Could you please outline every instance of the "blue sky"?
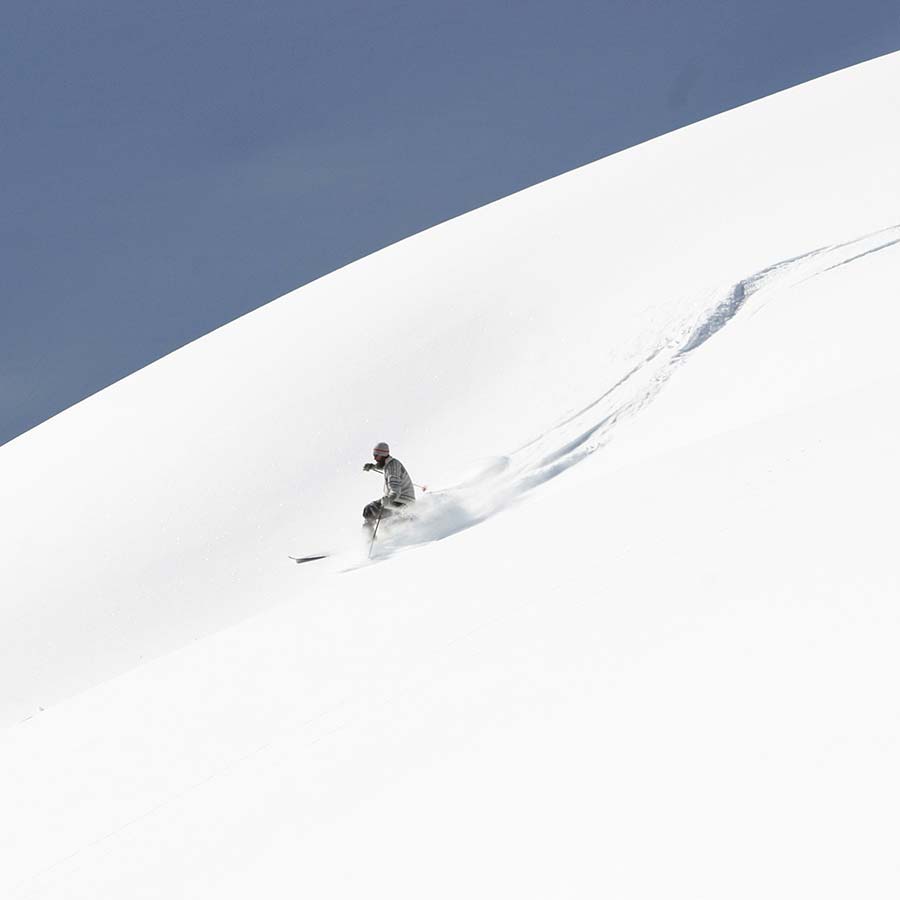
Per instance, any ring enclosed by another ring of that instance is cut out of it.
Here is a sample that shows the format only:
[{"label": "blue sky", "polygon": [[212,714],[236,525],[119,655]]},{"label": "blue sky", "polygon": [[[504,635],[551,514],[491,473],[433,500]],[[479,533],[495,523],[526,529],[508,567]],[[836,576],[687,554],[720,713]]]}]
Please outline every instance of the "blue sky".
[{"label": "blue sky", "polygon": [[594,159],[734,106],[900,47],[900,11],[895,0],[744,0],[602,0],[410,2],[280,2],[84,0],[76,5],[18,1],[6,5],[0,44],[0,167],[3,201],[0,306],[0,443],[183,344],[305,282],[422,229]]}]

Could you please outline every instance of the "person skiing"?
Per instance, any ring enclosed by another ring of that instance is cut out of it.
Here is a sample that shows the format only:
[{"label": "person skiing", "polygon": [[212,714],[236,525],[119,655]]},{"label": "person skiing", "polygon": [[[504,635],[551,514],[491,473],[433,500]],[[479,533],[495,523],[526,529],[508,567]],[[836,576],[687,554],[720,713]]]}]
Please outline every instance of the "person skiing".
[{"label": "person skiing", "polygon": [[366,505],[363,511],[363,516],[366,524],[372,526],[381,518],[387,518],[409,504],[414,503],[416,499],[414,485],[404,465],[397,459],[391,456],[389,445],[385,442],[378,442],[372,451],[376,463],[366,463],[363,467],[364,471],[377,471],[384,474],[384,492],[383,497]]}]

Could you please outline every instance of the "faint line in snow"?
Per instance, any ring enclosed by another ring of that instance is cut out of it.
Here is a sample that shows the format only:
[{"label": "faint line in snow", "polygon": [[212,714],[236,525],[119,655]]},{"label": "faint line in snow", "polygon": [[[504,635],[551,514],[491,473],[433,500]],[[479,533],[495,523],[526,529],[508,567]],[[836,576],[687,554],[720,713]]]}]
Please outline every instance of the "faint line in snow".
[{"label": "faint line in snow", "polygon": [[900,224],[839,244],[824,247],[769,265],[717,292],[713,304],[708,304],[691,321],[674,324],[662,335],[657,347],[583,408],[568,415],[502,459],[504,463],[465,483],[425,495],[417,505],[416,519],[398,528],[382,547],[382,559],[404,549],[442,539],[480,523],[522,499],[530,491],[547,482],[591,456],[611,439],[619,422],[633,416],[650,403],[687,358],[733,321],[752,298],[783,286],[793,286],[900,243]]}]

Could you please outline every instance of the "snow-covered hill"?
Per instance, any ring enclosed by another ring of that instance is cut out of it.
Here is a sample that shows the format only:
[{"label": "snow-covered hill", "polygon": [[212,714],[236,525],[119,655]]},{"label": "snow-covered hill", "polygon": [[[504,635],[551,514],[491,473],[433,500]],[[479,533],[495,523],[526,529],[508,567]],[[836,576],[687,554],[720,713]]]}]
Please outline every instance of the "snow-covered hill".
[{"label": "snow-covered hill", "polygon": [[[896,896],[900,729],[895,691],[900,592],[893,555],[898,450],[896,329],[900,257],[900,55],[895,54],[766,99],[603,160],[418,235],[295,292],[171,355],[0,449],[2,572],[0,703],[5,724],[0,764],[0,885],[7,896],[86,898],[365,896]],[[360,467],[381,439],[429,486],[417,523],[367,565],[356,517],[380,485]],[[298,569],[286,554],[334,547],[336,557]]]}]

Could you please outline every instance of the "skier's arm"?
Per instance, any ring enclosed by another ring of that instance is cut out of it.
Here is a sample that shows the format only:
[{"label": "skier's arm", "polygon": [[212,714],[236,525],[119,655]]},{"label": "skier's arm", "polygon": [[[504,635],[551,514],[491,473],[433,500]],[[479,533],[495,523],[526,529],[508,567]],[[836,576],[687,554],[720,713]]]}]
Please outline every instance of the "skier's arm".
[{"label": "skier's arm", "polygon": [[394,460],[390,460],[385,467],[385,482],[386,490],[385,494],[388,499],[395,501],[400,497],[403,484],[402,477],[399,470],[399,464]]}]

